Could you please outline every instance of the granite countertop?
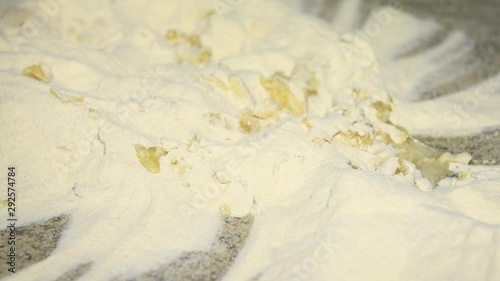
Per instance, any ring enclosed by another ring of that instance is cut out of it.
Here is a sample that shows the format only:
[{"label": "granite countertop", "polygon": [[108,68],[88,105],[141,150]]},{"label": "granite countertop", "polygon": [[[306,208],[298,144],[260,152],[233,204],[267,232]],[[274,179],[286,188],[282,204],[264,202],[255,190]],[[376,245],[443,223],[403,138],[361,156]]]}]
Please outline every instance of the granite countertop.
[{"label": "granite countertop", "polygon": [[[404,0],[400,3],[404,10],[421,17],[430,17],[437,20],[448,29],[459,29],[464,31],[477,42],[475,50],[479,64],[475,64],[476,69],[470,74],[463,77],[454,83],[443,85],[435,89],[430,89],[421,99],[431,99],[441,95],[452,94],[457,90],[474,84],[497,73],[500,69],[500,31],[497,27],[499,23],[500,2],[493,0]],[[234,260],[250,232],[254,217],[248,216],[241,218],[226,218],[210,252],[187,252],[172,263],[161,266],[155,270],[131,280],[151,281],[156,280],[174,280],[179,281],[202,280],[220,280]],[[17,228],[17,270],[19,271],[48,257],[57,246],[58,240],[64,232],[65,226],[71,221],[68,216],[62,215],[41,223]],[[488,131],[475,136],[450,138],[427,136],[415,136],[421,141],[439,150],[455,152],[468,152],[472,154],[475,164],[482,164],[486,161],[500,163],[500,128],[493,128]],[[84,273],[93,265],[89,264],[84,264],[60,277],[57,281],[66,281],[75,280]],[[376,6],[396,2],[381,0],[366,0],[363,9],[366,14]],[[332,16],[331,12],[337,1],[329,1],[325,4],[328,8],[320,12],[322,17],[327,18]],[[6,276],[8,265],[4,261],[0,265],[0,278]],[[0,234],[0,241],[7,241],[8,232],[3,230]],[[7,250],[6,245],[0,245],[0,256],[5,257]],[[259,280],[259,276],[255,276],[254,280]]]}]

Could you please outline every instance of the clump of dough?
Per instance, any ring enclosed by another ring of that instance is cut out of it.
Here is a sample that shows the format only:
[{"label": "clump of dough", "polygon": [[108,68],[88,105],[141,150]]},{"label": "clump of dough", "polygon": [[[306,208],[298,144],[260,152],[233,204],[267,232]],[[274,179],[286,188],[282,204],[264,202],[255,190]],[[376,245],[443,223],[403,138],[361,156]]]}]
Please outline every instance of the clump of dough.
[{"label": "clump of dough", "polygon": [[240,129],[241,127],[242,131],[249,134],[256,133],[261,129],[260,121],[251,110],[247,108],[243,110],[240,114],[239,119]]},{"label": "clump of dough", "polygon": [[160,173],[160,167],[159,158],[168,154],[168,151],[160,147],[154,147],[146,148],[141,145],[136,145],[135,148],[137,156],[143,166],[151,173]]},{"label": "clump of dough", "polygon": [[305,104],[302,102],[294,95],[285,79],[284,74],[277,72],[269,78],[261,77],[260,82],[269,95],[272,100],[282,107],[290,111],[294,116],[299,116],[305,113]]},{"label": "clump of dough", "polygon": [[223,204],[219,206],[219,210],[220,214],[224,217],[229,217],[231,214],[231,208],[230,206],[226,204]]},{"label": "clump of dough", "polygon": [[373,108],[377,111],[377,118],[386,123],[389,121],[389,117],[392,110],[392,105],[390,104],[379,101],[377,101],[372,104]]},{"label": "clump of dough", "polygon": [[172,44],[176,51],[177,59],[177,63],[188,63],[198,67],[202,66],[209,62],[212,56],[210,48],[203,45],[199,36],[197,35],[187,34],[179,32],[176,30],[171,29],[166,32],[165,39]]},{"label": "clump of dough", "polygon": [[46,83],[50,83],[53,79],[52,74],[48,67],[44,65],[40,64],[36,64],[25,68],[23,71],[23,75]]},{"label": "clump of dough", "polygon": [[83,96],[75,97],[64,95],[64,96],[58,93],[56,90],[52,89],[50,91],[51,95],[65,104],[68,103],[83,103],[85,99]]},{"label": "clump of dough", "polygon": [[[423,176],[429,180],[432,186],[436,186],[439,181],[447,177],[449,173],[449,165],[452,159],[444,157],[437,151],[411,138],[408,141],[400,145],[401,150],[398,156],[400,163],[404,163],[406,161],[413,163],[421,172]],[[406,170],[403,164],[397,172],[405,174]]]},{"label": "clump of dough", "polygon": [[350,131],[341,131],[334,136],[334,139],[343,143],[362,149],[366,149],[373,144],[374,139],[373,139],[372,135],[368,134],[362,134],[358,132]]}]

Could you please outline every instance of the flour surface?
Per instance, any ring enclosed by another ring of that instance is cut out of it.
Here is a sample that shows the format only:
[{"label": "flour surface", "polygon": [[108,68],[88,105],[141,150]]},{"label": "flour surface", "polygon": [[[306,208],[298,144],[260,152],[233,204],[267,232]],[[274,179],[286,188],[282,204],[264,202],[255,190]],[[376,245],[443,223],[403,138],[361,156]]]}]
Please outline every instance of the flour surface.
[{"label": "flour surface", "polygon": [[[498,95],[482,99],[498,89],[497,78],[485,82],[470,115],[455,126],[456,115],[441,115],[467,100],[467,92],[428,102],[415,102],[419,83],[424,83],[428,73],[422,70],[438,70],[432,59],[465,40],[459,33],[419,60],[394,62],[394,58],[408,45],[384,37],[360,38],[351,28],[357,24],[345,14],[332,24],[302,13],[299,1],[210,1],[66,1],[59,0],[51,7],[41,8],[36,0],[3,7],[0,29],[0,126],[3,138],[0,144],[0,169],[15,165],[19,171],[20,226],[42,221],[67,213],[71,219],[54,252],[46,259],[4,280],[52,280],[82,264],[92,263],[90,270],[77,280],[106,281],[115,278],[131,278],[170,263],[187,251],[208,251],[225,216],[255,216],[250,236],[223,280],[304,280],[500,280],[500,237],[500,169],[496,166],[468,167],[469,155],[438,154],[410,137],[416,132],[475,132],[483,126],[498,126]],[[393,19],[386,30],[405,24],[415,30],[401,41],[412,42],[440,28],[432,21],[422,22],[393,8],[384,9]],[[342,6],[344,13],[356,13],[360,0]],[[41,11],[46,11],[46,21],[38,16]],[[2,216],[8,212],[2,203]]]}]

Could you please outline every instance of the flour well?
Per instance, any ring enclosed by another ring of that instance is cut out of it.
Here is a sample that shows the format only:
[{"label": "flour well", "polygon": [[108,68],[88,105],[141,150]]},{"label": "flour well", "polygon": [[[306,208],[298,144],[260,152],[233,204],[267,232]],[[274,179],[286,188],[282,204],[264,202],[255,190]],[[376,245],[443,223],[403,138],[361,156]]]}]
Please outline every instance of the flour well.
[{"label": "flour well", "polygon": [[[349,33],[339,35],[330,24],[308,15],[285,1],[59,1],[58,8],[28,41],[24,27],[38,10],[36,1],[25,1],[2,12],[0,47],[0,86],[1,170],[13,165],[19,170],[20,227],[66,213],[72,219],[53,253],[46,259],[4,280],[53,280],[80,265],[91,263],[89,271],[77,280],[94,281],[131,278],[170,263],[187,251],[208,251],[225,216],[255,217],[249,238],[223,280],[315,280],[494,280],[499,278],[500,198],[498,167],[470,167],[468,155],[442,155],[436,152],[414,153],[411,134],[450,127],[436,115],[467,98],[465,93],[444,97],[435,104],[415,103],[415,88],[428,73],[413,72],[410,66],[417,64],[422,72],[436,56],[464,38],[453,37],[437,51],[425,55],[423,60],[394,63],[395,52],[404,47],[400,41],[385,45],[372,39],[358,40],[346,15],[337,22]],[[465,132],[480,130],[472,124],[498,125],[498,94],[492,100],[482,101],[457,128]],[[413,28],[417,19],[388,7],[396,25],[402,22]],[[415,38],[403,38],[408,42],[440,28],[430,21],[415,30]],[[421,163],[441,163],[439,176],[427,174]],[[358,10],[345,4],[344,11]]]}]

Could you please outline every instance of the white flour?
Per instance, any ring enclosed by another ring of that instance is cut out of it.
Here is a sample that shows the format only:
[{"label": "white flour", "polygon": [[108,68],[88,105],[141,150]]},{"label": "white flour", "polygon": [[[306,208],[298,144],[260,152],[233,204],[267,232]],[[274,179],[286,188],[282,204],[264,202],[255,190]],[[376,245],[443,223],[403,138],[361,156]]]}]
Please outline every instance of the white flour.
[{"label": "white flour", "polygon": [[[389,119],[413,133],[450,127],[436,121],[439,111],[466,94],[447,97],[433,106],[410,102],[419,77],[408,76],[411,70],[389,64],[394,45],[372,42],[380,57],[364,42],[336,34],[328,24],[277,1],[54,1],[57,8],[47,15],[48,21],[33,22],[33,13],[42,11],[35,0],[3,11],[0,42],[0,126],[4,140],[0,143],[1,169],[14,164],[18,170],[19,223],[26,225],[64,213],[71,215],[71,223],[50,257],[4,280],[52,280],[81,264],[92,262],[92,268],[78,280],[108,280],[117,276],[133,277],[173,261],[185,251],[208,250],[224,216],[254,215],[255,221],[249,238],[224,280],[248,280],[261,274],[261,280],[493,280],[500,278],[500,269],[494,264],[500,262],[500,212],[499,167],[467,167],[468,155],[435,155],[418,145],[412,145],[407,133],[389,123]],[[460,130],[473,131],[475,122],[494,126],[499,119],[493,111],[498,100],[478,105],[479,119],[461,120]],[[433,190],[433,176],[416,162],[415,149],[426,150],[431,172],[449,165],[456,178],[437,173]],[[415,18],[395,12],[392,17],[415,27]],[[346,29],[353,24],[344,17],[340,24]],[[29,33],[26,28],[30,23],[37,30]],[[414,36],[426,36],[417,28]]]}]

